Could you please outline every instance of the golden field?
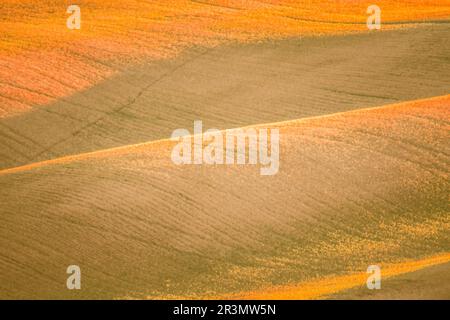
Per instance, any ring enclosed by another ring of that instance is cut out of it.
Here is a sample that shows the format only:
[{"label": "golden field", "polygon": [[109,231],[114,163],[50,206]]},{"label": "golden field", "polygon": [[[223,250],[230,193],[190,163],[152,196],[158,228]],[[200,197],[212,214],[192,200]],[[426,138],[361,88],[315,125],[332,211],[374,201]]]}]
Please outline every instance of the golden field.
[{"label": "golden field", "polygon": [[[231,41],[254,41],[270,38],[279,38],[359,32],[366,31],[367,5],[365,1],[206,1],[171,1],[169,6],[166,1],[77,1],[82,9],[82,30],[69,30],[65,25],[68,16],[66,12],[69,2],[4,0],[0,9],[0,84],[0,117],[6,117],[26,111],[35,106],[46,104],[88,88],[117,73],[134,63],[172,57],[187,48],[196,45],[208,47]],[[447,21],[450,14],[450,1],[390,1],[377,1],[382,10],[385,30],[396,28],[402,23],[421,23],[429,21]]]},{"label": "golden field", "polygon": [[[450,138],[450,1],[377,1],[382,10],[382,31],[367,31],[367,2],[346,0],[278,1],[203,0],[187,1],[81,1],[81,31],[66,28],[68,2],[4,0],[0,7],[0,299],[404,299],[450,299],[448,276],[450,263]],[[277,175],[261,177],[259,165],[176,165],[170,160],[175,141],[168,138],[176,128],[192,129],[193,121],[202,119],[205,129],[264,128],[280,130],[280,166]],[[375,264],[382,266],[382,290],[369,291],[365,286],[367,266]],[[66,290],[67,265],[81,265],[83,290]]]},{"label": "golden field", "polygon": [[[386,267],[387,276],[416,270],[422,266],[448,262],[450,217],[448,213],[448,123],[450,96],[269,125],[280,130],[280,172],[272,177],[261,177],[257,166],[177,166],[170,161],[170,154],[175,141],[163,140],[53,160],[0,171],[1,194],[3,211],[1,227],[3,260],[0,265],[2,291],[15,298],[182,298],[247,297],[249,292],[269,292],[306,283],[307,291],[301,291],[296,298],[316,297],[336,291],[321,288],[332,277],[343,278],[346,284],[341,289],[357,284],[366,268],[373,263]],[[57,270],[78,260],[84,271],[84,289],[78,292],[64,290],[65,273]],[[39,276],[29,278],[34,270],[41,270]],[[414,263],[418,258],[439,257]]]}]

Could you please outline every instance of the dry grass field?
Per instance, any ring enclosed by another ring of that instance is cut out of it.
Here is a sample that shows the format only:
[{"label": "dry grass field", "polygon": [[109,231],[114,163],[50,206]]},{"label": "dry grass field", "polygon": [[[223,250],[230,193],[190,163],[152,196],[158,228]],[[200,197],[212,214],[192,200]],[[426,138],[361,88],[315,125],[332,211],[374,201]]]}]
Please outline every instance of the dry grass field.
[{"label": "dry grass field", "polygon": [[409,29],[376,33],[301,39],[294,39],[222,46],[211,49],[196,47],[175,58],[162,62],[139,65],[107,80],[90,89],[22,114],[0,120],[0,168],[6,168],[73,154],[167,138],[176,128],[191,128],[194,120],[202,119],[206,128],[224,129],[335,113],[355,109],[448,94],[450,79],[450,62],[448,58],[450,30],[447,25],[433,25]]},{"label": "dry grass field", "polygon": [[[209,0],[199,1],[177,0],[168,5],[166,1],[146,1],[82,0],[77,2],[82,9],[82,28],[78,32],[65,27],[68,3],[42,0],[3,0],[0,9],[0,84],[0,117],[5,117],[29,110],[34,106],[47,104],[93,86],[136,63],[172,57],[187,48],[196,45],[210,47],[231,41],[251,41],[267,39],[366,31],[367,1],[326,1],[322,0],[306,1],[265,1]],[[383,19],[386,30],[396,28],[403,23],[415,23],[448,21],[450,13],[450,0],[431,1],[384,0],[376,2],[383,7]]]},{"label": "dry grass field", "polygon": [[[159,299],[182,298],[205,299],[449,299],[448,270],[450,259],[450,40],[450,1],[377,0],[382,10],[382,31],[367,31],[366,1],[288,0],[242,1],[238,0],[152,1],[81,0],[82,30],[66,29],[67,2],[2,0],[0,14],[0,299]],[[280,130],[280,168],[275,176],[260,176],[260,165],[175,165],[170,158],[175,141],[168,139],[176,128],[192,129],[194,120],[203,120],[204,129],[267,128]],[[381,265],[383,274],[382,290],[369,291],[365,286],[368,265]],[[82,268],[82,290],[66,289],[67,266],[74,264]]]},{"label": "dry grass field", "polygon": [[[169,158],[175,141],[165,140],[54,160],[0,172],[2,206],[0,284],[7,297],[28,298],[82,297],[87,298],[150,298],[232,296],[242,292],[262,290],[279,285],[291,285],[322,278],[364,272],[367,265],[396,263],[449,253],[450,220],[448,202],[449,131],[450,96],[440,98],[276,124],[281,134],[280,173],[271,177],[260,177],[257,166],[175,166]],[[64,291],[64,267],[75,261],[83,265],[85,289],[78,292]]]},{"label": "dry grass field", "polygon": [[450,280],[450,263],[444,263],[416,271],[406,273],[385,281],[383,290],[368,291],[366,287],[360,285],[354,288],[347,290],[328,296],[331,299],[383,299],[411,299],[415,300],[420,299],[450,299],[450,288],[449,284]]}]

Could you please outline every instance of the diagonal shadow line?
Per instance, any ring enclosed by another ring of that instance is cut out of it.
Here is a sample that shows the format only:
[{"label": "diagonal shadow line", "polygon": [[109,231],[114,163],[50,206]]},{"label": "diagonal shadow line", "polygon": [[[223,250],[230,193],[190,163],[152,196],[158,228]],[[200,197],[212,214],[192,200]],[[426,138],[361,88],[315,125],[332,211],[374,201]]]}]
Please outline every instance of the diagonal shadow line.
[{"label": "diagonal shadow line", "polygon": [[94,121],[90,122],[83,126],[79,129],[71,133],[71,135],[67,137],[57,141],[39,152],[33,155],[32,158],[34,159],[38,157],[47,152],[50,152],[54,147],[63,143],[69,140],[78,135],[87,129],[97,124],[109,116],[116,114],[129,107],[136,103],[139,98],[149,89],[153,86],[161,81],[168,76],[172,74],[176,71],[182,68],[189,63],[197,59],[213,50],[213,48],[210,48],[192,58],[185,61],[168,72],[162,75],[150,83],[138,92],[135,97],[125,104],[123,104],[117,108],[105,113]]}]

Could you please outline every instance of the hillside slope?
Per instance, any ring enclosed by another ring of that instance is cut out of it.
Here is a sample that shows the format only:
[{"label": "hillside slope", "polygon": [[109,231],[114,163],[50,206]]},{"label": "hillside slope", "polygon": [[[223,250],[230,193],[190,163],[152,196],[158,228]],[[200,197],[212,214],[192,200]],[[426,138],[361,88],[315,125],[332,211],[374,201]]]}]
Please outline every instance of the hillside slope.
[{"label": "hillside slope", "polygon": [[202,120],[206,126],[222,129],[322,115],[355,109],[448,94],[450,79],[450,61],[448,57],[450,50],[450,28],[446,25],[429,25],[402,30],[348,35],[293,39],[247,44],[236,44],[212,48],[198,47],[186,51],[176,58],[139,64],[103,81],[91,88],[17,116],[0,119],[0,169],[73,154],[166,138],[177,128],[190,128],[194,120]]},{"label": "hillside slope", "polygon": [[[261,177],[257,166],[175,166],[169,157],[175,141],[165,140],[76,156],[0,171],[0,197],[2,201],[0,223],[0,298],[131,298],[231,296],[240,292],[262,290],[279,285],[291,285],[310,280],[365,271],[370,264],[400,262],[450,252],[450,218],[448,201],[450,148],[449,142],[450,96],[269,125],[280,129],[281,141],[280,169],[278,175]],[[78,264],[82,271],[83,290],[73,292],[65,289],[67,265]]]}]

